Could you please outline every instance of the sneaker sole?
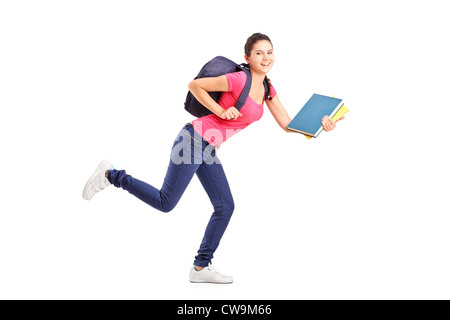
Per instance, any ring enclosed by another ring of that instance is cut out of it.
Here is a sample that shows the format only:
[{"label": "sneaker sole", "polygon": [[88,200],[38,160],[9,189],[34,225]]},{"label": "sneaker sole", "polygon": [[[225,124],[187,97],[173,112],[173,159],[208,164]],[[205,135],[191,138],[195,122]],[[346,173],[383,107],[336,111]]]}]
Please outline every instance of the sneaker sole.
[{"label": "sneaker sole", "polygon": [[192,283],[205,283],[220,284],[229,284],[233,283],[233,281],[229,282],[219,282],[211,281],[195,280],[188,280]]}]

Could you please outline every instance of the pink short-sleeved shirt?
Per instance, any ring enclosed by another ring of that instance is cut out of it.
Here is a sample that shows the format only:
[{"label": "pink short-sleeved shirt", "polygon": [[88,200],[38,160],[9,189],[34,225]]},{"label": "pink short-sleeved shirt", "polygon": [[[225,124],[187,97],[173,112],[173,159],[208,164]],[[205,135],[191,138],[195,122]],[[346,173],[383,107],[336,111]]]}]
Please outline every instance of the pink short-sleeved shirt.
[{"label": "pink short-sleeved shirt", "polygon": [[[240,111],[243,116],[238,117],[236,120],[224,120],[214,114],[209,115],[193,120],[192,123],[195,131],[200,134],[203,138],[205,140],[214,146],[220,147],[221,144],[237,133],[262,117],[264,109],[263,104],[257,104],[249,95],[244,105]],[[223,92],[218,102],[221,107],[225,109],[235,106],[236,103],[245,85],[246,79],[246,74],[243,71],[231,73],[225,75],[227,79],[230,92]],[[274,88],[271,84],[271,96],[273,97],[277,94]]]}]

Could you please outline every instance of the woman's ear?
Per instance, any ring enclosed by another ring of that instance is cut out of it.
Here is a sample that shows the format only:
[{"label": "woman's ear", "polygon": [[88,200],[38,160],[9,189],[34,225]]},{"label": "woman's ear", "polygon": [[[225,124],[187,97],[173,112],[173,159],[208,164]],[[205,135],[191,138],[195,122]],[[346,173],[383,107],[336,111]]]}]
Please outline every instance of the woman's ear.
[{"label": "woman's ear", "polygon": [[247,55],[245,54],[244,53],[244,58],[245,58],[247,65],[249,62],[249,60]]}]

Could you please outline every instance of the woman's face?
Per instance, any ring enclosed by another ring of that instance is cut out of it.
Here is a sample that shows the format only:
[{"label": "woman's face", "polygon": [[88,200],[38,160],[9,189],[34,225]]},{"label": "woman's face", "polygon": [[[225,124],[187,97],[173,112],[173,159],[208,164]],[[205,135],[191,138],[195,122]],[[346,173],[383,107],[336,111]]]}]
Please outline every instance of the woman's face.
[{"label": "woman's face", "polygon": [[255,72],[259,74],[264,74],[268,73],[271,69],[273,65],[274,61],[273,49],[270,41],[264,40],[260,40],[254,44],[251,52],[249,56],[245,55],[245,58],[251,69]]}]

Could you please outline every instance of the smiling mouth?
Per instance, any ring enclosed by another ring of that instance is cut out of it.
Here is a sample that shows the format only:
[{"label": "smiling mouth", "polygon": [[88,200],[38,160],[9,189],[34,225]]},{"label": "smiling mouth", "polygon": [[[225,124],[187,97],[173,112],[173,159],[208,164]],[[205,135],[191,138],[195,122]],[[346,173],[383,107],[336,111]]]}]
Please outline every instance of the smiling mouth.
[{"label": "smiling mouth", "polygon": [[264,67],[267,67],[271,64],[269,63],[262,63],[261,65]]}]

